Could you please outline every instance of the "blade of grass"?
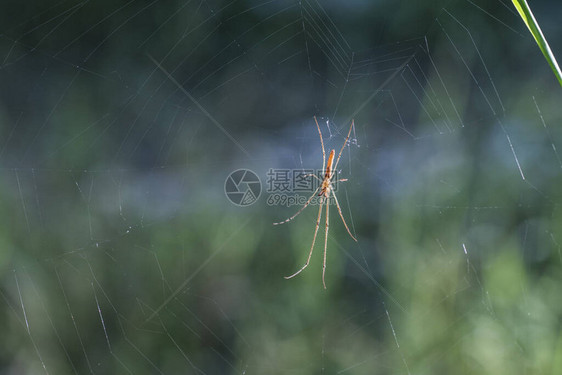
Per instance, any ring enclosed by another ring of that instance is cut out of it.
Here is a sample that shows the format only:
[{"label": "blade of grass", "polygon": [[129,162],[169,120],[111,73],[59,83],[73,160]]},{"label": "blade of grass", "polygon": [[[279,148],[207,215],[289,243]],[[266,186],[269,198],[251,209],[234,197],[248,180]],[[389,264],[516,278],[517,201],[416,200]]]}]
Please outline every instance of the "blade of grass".
[{"label": "blade of grass", "polygon": [[558,80],[562,87],[562,73],[545,37],[544,36],[526,0],[511,0],[531,33]]}]

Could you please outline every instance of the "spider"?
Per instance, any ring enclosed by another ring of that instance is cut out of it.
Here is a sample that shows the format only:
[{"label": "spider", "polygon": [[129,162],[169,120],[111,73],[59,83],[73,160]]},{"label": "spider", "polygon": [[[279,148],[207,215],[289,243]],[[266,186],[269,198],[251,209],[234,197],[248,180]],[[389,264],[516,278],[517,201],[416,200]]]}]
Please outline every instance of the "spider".
[{"label": "spider", "polygon": [[329,224],[329,202],[330,196],[333,196],[335,202],[338,210],[339,215],[347,231],[353,240],[358,241],[351,232],[344,218],[338,201],[333,188],[333,182],[345,182],[347,179],[332,180],[343,151],[349,139],[352,129],[354,125],[354,121],[352,120],[347,136],[341,148],[334,165],[333,163],[335,152],[334,148],[331,150],[326,165],[326,157],[322,134],[316,116],[314,118],[318,131],[322,148],[324,177],[321,179],[314,174],[305,175],[308,177],[314,177],[321,183],[318,187],[306,202],[295,214],[284,221],[273,223],[273,225],[278,225],[286,223],[292,220],[297,216],[308,206],[319,190],[318,196],[320,197],[320,201],[317,219],[312,243],[308,257],[304,265],[296,272],[289,276],[285,276],[285,279],[290,279],[301,273],[309,264],[313,251],[319,227],[322,214],[322,208],[326,202],[325,236],[322,277],[323,288],[326,289],[325,279],[327,244]]}]

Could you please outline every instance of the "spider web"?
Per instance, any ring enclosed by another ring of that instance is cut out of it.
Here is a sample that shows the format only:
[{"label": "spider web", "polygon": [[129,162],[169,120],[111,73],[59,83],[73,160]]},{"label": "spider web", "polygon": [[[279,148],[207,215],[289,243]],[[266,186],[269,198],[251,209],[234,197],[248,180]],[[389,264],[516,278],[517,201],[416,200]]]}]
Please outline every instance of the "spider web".
[{"label": "spider web", "polygon": [[[454,373],[553,373],[562,370],[559,291],[561,256],[559,188],[561,180],[559,88],[509,1],[400,2],[319,2],[314,0],[130,2],[64,2],[4,3],[0,50],[2,85],[0,115],[0,203],[4,213],[0,234],[0,373],[110,373],[293,374]],[[331,214],[325,293],[321,281],[322,225],[310,266],[293,280],[282,279],[302,266],[309,249],[317,213],[310,207],[289,224],[272,227],[299,208],[266,204],[265,177],[271,168],[300,170],[320,168],[320,144],[313,117],[318,115],[327,150],[340,148],[353,119],[355,126],[338,168],[344,179],[337,192],[343,213],[358,243],[349,238],[335,210]],[[229,173],[241,169],[253,170],[262,180],[262,194],[256,203],[242,208],[230,203],[223,189]],[[562,8],[538,3],[536,13],[555,52],[560,32],[556,15]]]}]

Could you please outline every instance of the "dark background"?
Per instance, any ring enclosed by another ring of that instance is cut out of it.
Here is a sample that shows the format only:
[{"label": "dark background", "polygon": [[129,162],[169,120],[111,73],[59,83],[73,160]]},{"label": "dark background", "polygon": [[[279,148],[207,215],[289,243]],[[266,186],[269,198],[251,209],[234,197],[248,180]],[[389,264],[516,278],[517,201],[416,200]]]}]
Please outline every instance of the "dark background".
[{"label": "dark background", "polygon": [[[0,374],[164,373],[247,374],[554,374],[562,372],[561,226],[562,174],[561,88],[510,1],[231,1],[190,1],[2,2],[0,26],[0,211]],[[318,207],[312,205],[290,223],[273,227],[299,209],[269,203],[268,170],[320,169],[322,153],[313,115],[319,118],[327,149],[340,149],[352,118],[356,124],[337,170],[345,181],[336,190],[343,215],[359,242],[350,239],[334,206],[330,207],[330,232],[327,249],[326,291],[322,287],[323,220],[310,266],[293,280],[283,279],[301,267],[310,249]],[[236,169],[252,169],[262,181],[262,194],[254,204],[239,208],[228,200],[223,189],[228,175]],[[556,56],[561,53],[560,4],[534,0],[531,5]]]}]

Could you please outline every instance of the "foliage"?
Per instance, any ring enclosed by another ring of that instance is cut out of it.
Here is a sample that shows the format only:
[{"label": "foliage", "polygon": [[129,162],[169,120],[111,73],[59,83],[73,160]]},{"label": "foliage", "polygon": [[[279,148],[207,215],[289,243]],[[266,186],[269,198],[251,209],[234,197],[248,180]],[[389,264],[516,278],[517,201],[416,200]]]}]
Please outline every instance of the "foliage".
[{"label": "foliage", "polygon": [[535,40],[558,80],[562,87],[562,73],[554,55],[552,52],[548,43],[526,0],[512,0],[513,3]]}]

